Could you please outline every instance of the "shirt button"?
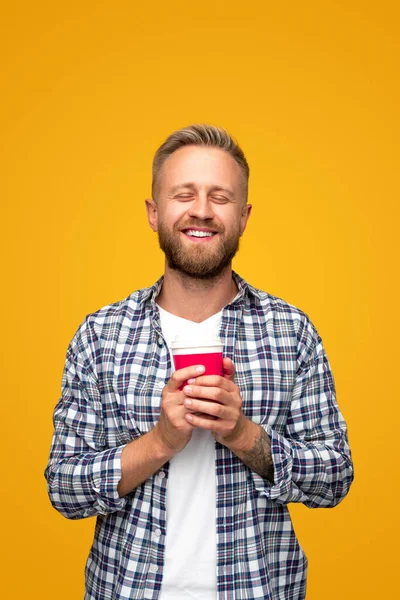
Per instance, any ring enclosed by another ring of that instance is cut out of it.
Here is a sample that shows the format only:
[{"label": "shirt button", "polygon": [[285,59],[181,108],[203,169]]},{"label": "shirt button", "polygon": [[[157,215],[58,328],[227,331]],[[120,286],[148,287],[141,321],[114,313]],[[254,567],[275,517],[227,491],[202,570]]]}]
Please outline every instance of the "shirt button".
[{"label": "shirt button", "polygon": [[158,537],[160,537],[162,532],[161,531],[161,530],[157,528],[157,529],[154,530],[154,534]]},{"label": "shirt button", "polygon": [[164,383],[163,381],[159,381],[157,384],[157,386],[159,389],[163,389],[165,384]]},{"label": "shirt button", "polygon": [[162,337],[160,335],[158,338],[158,344],[159,346],[163,346],[164,341]]},{"label": "shirt button", "polygon": [[150,569],[153,573],[157,573],[159,569],[157,565],[152,565],[151,564]]},{"label": "shirt button", "polygon": [[158,474],[158,476],[161,480],[162,479],[165,477],[165,473],[164,471],[160,471]]}]

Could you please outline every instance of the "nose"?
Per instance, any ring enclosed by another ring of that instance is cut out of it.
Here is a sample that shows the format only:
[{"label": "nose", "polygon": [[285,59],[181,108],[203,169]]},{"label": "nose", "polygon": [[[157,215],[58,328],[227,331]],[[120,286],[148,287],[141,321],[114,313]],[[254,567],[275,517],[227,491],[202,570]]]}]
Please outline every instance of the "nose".
[{"label": "nose", "polygon": [[205,193],[203,193],[196,195],[195,199],[190,203],[189,212],[190,217],[195,218],[202,220],[213,219],[214,215],[212,204],[208,197]]}]

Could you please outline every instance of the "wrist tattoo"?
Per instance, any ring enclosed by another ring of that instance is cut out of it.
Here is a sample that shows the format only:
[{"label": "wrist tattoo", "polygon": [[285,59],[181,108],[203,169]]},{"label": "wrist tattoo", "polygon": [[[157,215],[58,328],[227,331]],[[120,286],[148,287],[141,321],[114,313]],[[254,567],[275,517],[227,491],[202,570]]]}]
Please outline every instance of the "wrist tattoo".
[{"label": "wrist tattoo", "polygon": [[241,459],[250,469],[254,471],[263,478],[268,480],[274,483],[274,471],[271,450],[271,444],[269,436],[264,430],[260,428],[260,435],[255,440],[254,446],[251,450],[243,451]]}]

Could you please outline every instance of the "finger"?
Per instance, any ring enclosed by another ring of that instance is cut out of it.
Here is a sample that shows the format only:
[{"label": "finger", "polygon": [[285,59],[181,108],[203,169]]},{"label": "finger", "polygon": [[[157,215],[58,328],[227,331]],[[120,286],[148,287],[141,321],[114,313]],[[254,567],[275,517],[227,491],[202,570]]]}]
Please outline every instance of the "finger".
[{"label": "finger", "polygon": [[186,367],[182,369],[178,370],[173,373],[166,386],[166,387],[170,392],[178,390],[185,381],[189,379],[197,376],[205,371],[204,365],[196,365],[194,366]]},{"label": "finger", "polygon": [[231,411],[223,405],[216,402],[212,402],[199,400],[193,400],[189,398],[185,398],[184,404],[188,411],[196,415],[209,415],[215,418],[222,419],[227,418],[231,416]]},{"label": "finger", "polygon": [[223,370],[224,376],[228,379],[233,382],[234,380],[235,370],[236,372],[235,366],[233,362],[230,358],[224,356],[223,361]]},{"label": "finger", "polygon": [[191,413],[187,413],[185,416],[185,420],[191,424],[194,427],[200,428],[213,431],[218,423],[218,419],[213,419],[206,415],[202,416],[198,415],[195,415]]},{"label": "finger", "polygon": [[228,379],[222,376],[218,375],[204,375],[189,379],[188,382],[189,385],[203,386],[206,387],[216,387],[228,391],[234,391],[235,387],[233,383]]},{"label": "finger", "polygon": [[183,389],[185,395],[191,398],[197,398],[215,402],[223,404],[228,404],[230,395],[232,395],[228,391],[218,387],[209,387],[194,385],[186,386]]},{"label": "finger", "polygon": [[191,411],[191,410],[187,408],[186,410],[193,414],[197,416],[199,416],[205,419],[212,420],[216,420],[217,418],[217,417],[203,413],[196,411]]}]

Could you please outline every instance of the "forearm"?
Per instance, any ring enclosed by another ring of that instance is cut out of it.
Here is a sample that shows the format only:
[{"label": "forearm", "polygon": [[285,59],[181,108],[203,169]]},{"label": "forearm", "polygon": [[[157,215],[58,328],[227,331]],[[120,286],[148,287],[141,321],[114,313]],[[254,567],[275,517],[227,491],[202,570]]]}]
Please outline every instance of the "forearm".
[{"label": "forearm", "polygon": [[292,440],[275,433],[272,434],[272,446],[279,486],[272,493],[279,502],[301,502],[311,508],[336,506],[347,494],[353,479],[353,465],[345,431],[337,431],[325,439],[317,439],[305,441]]},{"label": "forearm", "polygon": [[68,519],[80,519],[101,514],[107,514],[122,509],[126,502],[123,497],[134,489],[149,477],[171,458],[172,452],[163,446],[158,435],[157,427],[148,433],[126,445],[99,452],[84,452],[71,456],[63,456],[59,448],[55,450],[46,472],[50,500],[55,508]]},{"label": "forearm", "polygon": [[310,507],[332,507],[339,503],[346,495],[353,479],[353,471],[350,453],[344,434],[343,439],[337,440],[334,448],[317,441],[307,444],[285,438],[270,430],[270,436],[264,428],[246,418],[238,436],[226,444],[253,472],[257,490],[279,503],[301,502]]},{"label": "forearm", "polygon": [[271,451],[271,442],[269,437],[265,430],[250,420],[244,419],[240,433],[234,440],[226,444],[240,459],[247,466],[261,477],[268,480],[272,483],[274,482],[274,469]]},{"label": "forearm", "polygon": [[291,502],[303,503],[310,508],[325,507],[332,507],[338,504],[346,495],[353,479],[353,468],[345,431],[338,431],[325,439],[317,439],[306,441],[295,440],[277,433],[268,426],[264,426],[271,441],[271,453],[274,466],[274,474],[275,480],[273,485],[254,476],[256,488],[260,493],[281,504],[287,504]]},{"label": "forearm", "polygon": [[119,482],[117,490],[120,497],[123,497],[137,487],[144,481],[150,477],[164,464],[172,457],[173,452],[167,449],[162,443],[156,426],[153,430],[126,445],[121,456],[121,478]]},{"label": "forearm", "polygon": [[65,446],[58,443],[53,449],[49,463],[45,473],[48,484],[48,492],[52,505],[65,517],[71,519],[80,519],[101,514],[107,514],[123,508],[125,501],[118,496],[117,486],[121,476],[120,471],[120,457],[124,447],[117,447],[97,452],[83,450],[73,455],[68,456],[64,450]]}]

